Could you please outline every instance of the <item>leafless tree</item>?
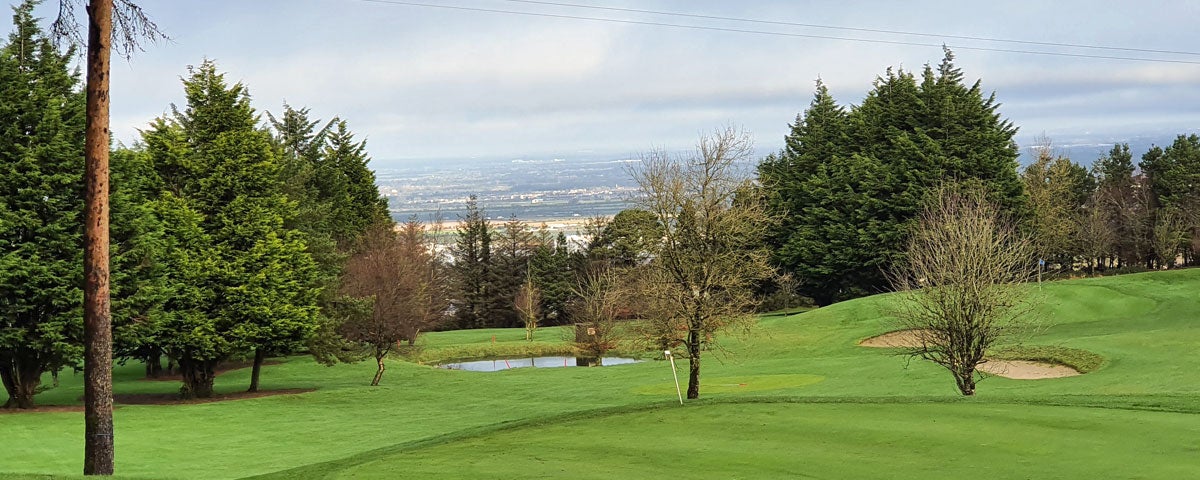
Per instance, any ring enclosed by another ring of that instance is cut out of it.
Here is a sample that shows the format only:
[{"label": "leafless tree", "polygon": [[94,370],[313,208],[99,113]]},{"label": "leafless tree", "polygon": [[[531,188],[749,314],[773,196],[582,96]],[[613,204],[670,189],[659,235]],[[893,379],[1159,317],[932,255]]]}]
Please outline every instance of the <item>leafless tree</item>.
[{"label": "leafless tree", "polygon": [[1177,258],[1190,242],[1188,225],[1185,217],[1181,212],[1170,209],[1160,209],[1157,213],[1152,232],[1151,244],[1158,268],[1173,268],[1176,264]]},{"label": "leafless tree", "polygon": [[341,289],[343,294],[368,304],[369,308],[351,311],[339,329],[345,338],[362,346],[375,361],[378,368],[371,385],[378,385],[385,371],[385,359],[401,341],[412,345],[422,331],[437,325],[444,320],[448,305],[448,281],[445,271],[436,256],[424,226],[413,219],[401,226],[397,234],[389,224],[377,225],[364,234],[360,247],[347,263]]},{"label": "leafless tree", "polygon": [[1085,258],[1090,274],[1094,274],[1096,265],[1104,258],[1115,254],[1115,248],[1116,240],[1113,226],[1110,222],[1108,216],[1096,200],[1099,195],[1093,195],[1093,199],[1076,217],[1077,224],[1075,229],[1078,234],[1076,240],[1080,254]]},{"label": "leafless tree", "polygon": [[526,280],[519,288],[515,300],[514,305],[520,316],[525,328],[527,341],[533,341],[534,337],[534,333],[538,326],[538,322],[541,314],[541,305],[542,299],[540,291],[534,284],[532,276],[527,268]]},{"label": "leafless tree", "polygon": [[1022,338],[1030,334],[1039,323],[1032,311],[1033,297],[1026,283],[1035,276],[1036,245],[1028,235],[1022,234],[981,192],[950,186],[935,190],[934,196],[919,215],[907,249],[906,261],[896,266],[891,278],[895,288],[904,293],[897,302],[895,315],[902,326],[912,332],[918,343],[907,352],[943,366],[952,374],[961,393],[966,396],[974,395],[978,374],[976,367],[984,362],[986,350],[1000,342]]},{"label": "leafless tree", "polygon": [[689,357],[688,399],[699,398],[701,353],[710,347],[716,335],[735,325],[749,325],[756,302],[752,290],[758,281],[771,275],[767,252],[761,241],[773,223],[757,196],[750,193],[751,184],[745,169],[753,153],[750,135],[731,127],[700,138],[697,152],[689,156],[678,156],[656,151],[643,156],[631,172],[639,187],[638,206],[654,215],[663,228],[663,239],[655,256],[644,269],[642,294],[648,297],[646,314],[668,339],[677,332],[684,332],[682,343]]},{"label": "leafless tree", "polygon": [[625,293],[621,286],[622,277],[616,269],[596,267],[590,269],[581,276],[577,285],[573,288],[574,300],[570,305],[571,316],[577,323],[573,346],[582,357],[599,358],[617,346],[619,334],[617,330],[618,318],[624,303]]}]

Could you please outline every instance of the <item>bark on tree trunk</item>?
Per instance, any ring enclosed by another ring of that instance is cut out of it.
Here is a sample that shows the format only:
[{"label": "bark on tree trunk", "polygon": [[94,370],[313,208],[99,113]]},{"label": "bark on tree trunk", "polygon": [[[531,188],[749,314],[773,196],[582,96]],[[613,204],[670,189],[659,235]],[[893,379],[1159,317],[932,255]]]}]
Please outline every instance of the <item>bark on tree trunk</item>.
[{"label": "bark on tree trunk", "polygon": [[85,424],[84,475],[112,475],[114,468],[112,401],[112,340],[109,293],[109,77],[109,61],[111,37],[113,0],[91,0],[87,9],[89,21],[88,34],[86,97],[84,267],[85,284],[84,293],[84,388]]},{"label": "bark on tree trunk", "polygon": [[213,360],[192,360],[180,359],[179,368],[184,381],[180,391],[180,397],[184,399],[209,398],[213,395],[214,370],[217,362]]},{"label": "bark on tree trunk", "polygon": [[686,395],[686,399],[698,399],[699,395],[700,379],[700,356],[701,352],[700,343],[700,332],[696,329],[690,329],[688,336],[689,370],[689,378],[688,387]]},{"label": "bark on tree trunk", "polygon": [[145,363],[145,374],[146,378],[157,378],[161,376],[163,372],[163,369],[161,361],[161,355],[155,354],[146,358]]},{"label": "bark on tree trunk", "polygon": [[23,368],[19,365],[5,365],[0,371],[0,377],[8,394],[8,398],[3,408],[28,409],[35,409],[34,397],[39,387],[42,372],[40,368]]},{"label": "bark on tree trunk", "polygon": [[256,348],[250,385],[247,391],[250,392],[257,392],[258,390],[261,367],[265,358],[265,351],[261,348]]},{"label": "bark on tree trunk", "polygon": [[975,392],[974,364],[973,366],[959,368],[953,371],[956,381],[956,383],[962,395],[967,396],[973,396]]},{"label": "bark on tree trunk", "polygon": [[378,369],[372,381],[371,386],[378,386],[384,373],[385,369],[384,359],[386,355],[381,356],[377,355],[376,357],[377,361],[377,365]]}]

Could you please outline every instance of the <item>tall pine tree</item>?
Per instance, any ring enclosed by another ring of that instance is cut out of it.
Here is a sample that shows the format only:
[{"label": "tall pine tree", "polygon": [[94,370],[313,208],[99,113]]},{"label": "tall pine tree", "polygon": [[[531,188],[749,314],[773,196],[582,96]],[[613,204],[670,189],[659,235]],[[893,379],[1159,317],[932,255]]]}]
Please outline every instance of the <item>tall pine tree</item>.
[{"label": "tall pine tree", "polygon": [[476,196],[472,195],[467,202],[465,214],[460,217],[456,243],[452,248],[454,281],[455,285],[453,299],[451,303],[455,316],[455,325],[460,328],[484,328],[490,326],[495,312],[493,299],[495,295],[492,246],[493,232],[483,211],[478,205]]}]

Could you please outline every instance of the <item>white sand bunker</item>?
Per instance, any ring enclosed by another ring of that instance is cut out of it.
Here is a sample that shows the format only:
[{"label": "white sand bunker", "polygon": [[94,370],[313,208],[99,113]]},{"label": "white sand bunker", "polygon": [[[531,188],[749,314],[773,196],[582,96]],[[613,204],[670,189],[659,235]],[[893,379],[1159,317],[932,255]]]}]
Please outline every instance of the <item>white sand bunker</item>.
[{"label": "white sand bunker", "polygon": [[1021,360],[989,360],[977,366],[977,370],[994,375],[1012,379],[1040,379],[1068,377],[1081,375],[1081,373],[1073,368],[1062,365]]},{"label": "white sand bunker", "polygon": [[917,329],[910,329],[908,330],[900,330],[886,333],[865,339],[858,343],[860,346],[876,348],[907,348],[918,347],[922,345],[921,338],[924,331]]}]

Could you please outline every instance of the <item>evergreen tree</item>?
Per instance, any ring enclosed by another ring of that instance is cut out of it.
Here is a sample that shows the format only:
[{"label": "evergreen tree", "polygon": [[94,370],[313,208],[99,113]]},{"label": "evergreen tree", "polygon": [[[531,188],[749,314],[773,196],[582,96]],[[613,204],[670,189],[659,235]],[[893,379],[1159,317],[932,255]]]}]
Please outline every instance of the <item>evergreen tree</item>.
[{"label": "evergreen tree", "polygon": [[119,148],[111,153],[111,176],[110,191],[111,205],[112,321],[114,329],[114,357],[124,361],[132,359],[145,363],[147,377],[156,377],[161,373],[163,352],[156,340],[156,332],[152,320],[161,314],[161,308],[167,297],[165,280],[168,276],[163,259],[167,242],[166,227],[155,211],[155,201],[162,189],[148,153],[142,148]]},{"label": "evergreen tree", "polygon": [[535,287],[541,294],[541,311],[546,323],[552,325],[569,323],[568,305],[573,298],[574,279],[576,274],[568,248],[567,239],[564,233],[560,232],[554,238],[545,240],[538,245],[531,260],[531,268]]},{"label": "evergreen tree", "polygon": [[491,325],[493,310],[493,299],[492,231],[482,209],[478,206],[476,196],[472,194],[466,204],[466,212],[460,219],[456,242],[452,249],[455,290],[454,298],[451,304],[455,314],[456,325],[460,328],[484,328]]},{"label": "evergreen tree", "polygon": [[1178,135],[1171,145],[1165,148],[1154,146],[1143,156],[1139,166],[1144,174],[1148,177],[1157,204],[1163,208],[1185,210],[1200,207],[1200,135]]},{"label": "evergreen tree", "polygon": [[[1165,148],[1153,147],[1144,155],[1139,165],[1146,176],[1152,193],[1152,200],[1155,210],[1154,219],[1158,231],[1170,230],[1167,225],[1178,225],[1170,235],[1158,234],[1157,237],[1178,237],[1178,249],[1184,258],[1185,265],[1194,264],[1200,244],[1200,135],[1178,135],[1171,145]],[[1156,250],[1164,252],[1169,249],[1163,240],[1154,242],[1163,245]],[[1161,262],[1174,263],[1174,258],[1170,258]],[[1156,257],[1164,257],[1160,252]]]},{"label": "evergreen tree", "polygon": [[644,263],[654,256],[662,240],[663,227],[652,212],[640,209],[632,208],[620,211],[609,221],[604,226],[588,246],[587,255],[594,262],[600,262],[609,267],[628,267]]},{"label": "evergreen tree", "polygon": [[[285,197],[278,158],[274,154],[269,135],[260,128],[246,89],[240,84],[228,85],[210,60],[190,70],[183,83],[188,103],[184,111],[172,106],[173,116],[157,121],[142,135],[166,190],[159,200],[160,215],[175,217],[173,222],[164,221],[173,240],[171,290],[173,297],[166,303],[158,341],[179,364],[184,377],[183,396],[209,397],[217,363],[231,356],[254,350],[256,371],[266,355],[288,353],[308,338],[317,325],[316,267],[307,250],[303,234],[285,227],[297,204]],[[252,388],[257,385],[257,375],[252,380]]]},{"label": "evergreen tree", "polygon": [[536,244],[534,234],[526,224],[513,216],[503,224],[501,229],[495,234],[492,243],[491,294],[486,297],[491,313],[489,327],[508,328],[518,327],[524,324],[520,317],[520,313],[515,304],[520,288],[532,274],[531,263]]},{"label": "evergreen tree", "polygon": [[1139,263],[1145,249],[1148,225],[1140,219],[1144,216],[1143,193],[1137,185],[1140,181],[1135,174],[1135,168],[1128,144],[1117,144],[1107,153],[1094,162],[1093,169],[1097,182],[1095,197],[1092,202],[1099,211],[1113,238],[1113,258],[1109,258],[1109,267]]},{"label": "evergreen tree", "polygon": [[348,256],[360,237],[374,224],[390,229],[394,224],[388,213],[386,200],[376,189],[374,172],[369,169],[364,141],[356,142],[346,123],[337,118],[323,124],[320,120],[310,119],[308,108],[296,109],[286,104],[279,118],[267,113],[276,150],[282,164],[281,177],[286,195],[297,204],[296,215],[284,226],[301,231],[310,254],[318,266],[317,281],[312,287],[324,293],[320,296],[321,314],[316,334],[309,338],[308,350],[321,362],[332,363],[339,359],[339,352],[349,349],[339,332],[342,315],[337,312],[344,299],[338,298],[338,285]]},{"label": "evergreen tree", "polygon": [[884,272],[903,258],[903,244],[914,218],[931,189],[947,181],[976,183],[1008,213],[1024,218],[1028,209],[1017,170],[1016,129],[999,115],[994,96],[984,96],[979,82],[965,86],[962,73],[954,64],[950,50],[936,69],[927,65],[919,82],[911,72],[890,69],[876,80],[863,102],[846,113],[836,104],[820,82],[814,99],[785,140],[788,147],[777,156],[768,157],[759,167],[759,178],[771,212],[784,218],[782,227],[770,239],[776,265],[797,277],[801,292],[822,304],[882,291],[888,287]]},{"label": "evergreen tree", "polygon": [[84,98],[77,73],[69,68],[75,50],[59,51],[41,30],[32,14],[36,2],[26,1],[13,9],[14,30],[0,50],[0,376],[8,396],[5,407],[32,408],[44,373],[56,374],[61,369],[78,365],[82,351],[82,217],[84,157]]}]

